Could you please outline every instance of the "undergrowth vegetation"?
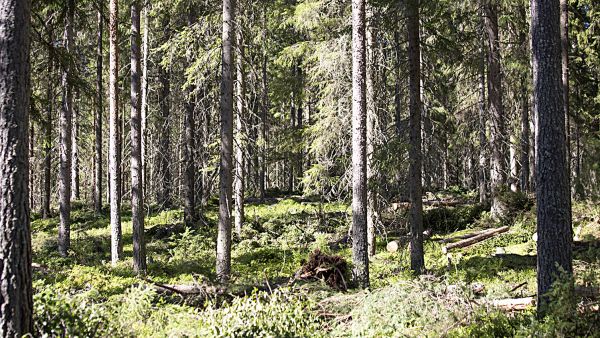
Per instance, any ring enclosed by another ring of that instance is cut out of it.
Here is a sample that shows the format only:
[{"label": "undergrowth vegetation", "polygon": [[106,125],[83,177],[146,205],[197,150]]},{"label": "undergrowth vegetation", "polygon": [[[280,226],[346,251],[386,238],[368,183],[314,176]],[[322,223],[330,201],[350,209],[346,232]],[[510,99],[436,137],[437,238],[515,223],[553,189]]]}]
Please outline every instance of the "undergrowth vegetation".
[{"label": "undergrowth vegetation", "polygon": [[[532,309],[516,313],[500,312],[490,304],[495,299],[533,296],[536,292],[535,265],[535,208],[525,196],[513,196],[510,217],[498,221],[490,219],[485,207],[471,202],[453,205],[427,206],[425,227],[433,230],[432,237],[425,242],[427,275],[416,279],[410,274],[408,249],[405,244],[396,252],[386,252],[386,242],[406,237],[406,230],[400,226],[379,228],[377,253],[371,260],[371,291],[341,290],[329,285],[316,274],[311,278],[289,282],[301,269],[313,251],[351,261],[351,243],[347,234],[351,220],[349,207],[342,203],[325,203],[294,199],[282,199],[269,204],[248,205],[243,233],[234,239],[232,285],[228,294],[210,294],[196,298],[160,292],[155,286],[160,283],[209,286],[214,284],[216,208],[209,205],[204,212],[204,219],[194,228],[183,227],[181,210],[170,210],[149,214],[146,218],[149,269],[146,278],[138,278],[131,271],[131,259],[110,267],[108,214],[96,215],[82,206],[73,211],[73,241],[68,259],[58,256],[56,247],[58,219],[32,221],[34,261],[38,266],[34,274],[36,336],[237,337],[311,337],[328,336],[393,337],[408,336],[431,337],[570,336],[597,336],[600,328],[597,308],[581,299],[564,299],[577,305],[577,312],[566,311],[567,306],[557,306],[547,320],[538,320]],[[600,207],[592,204],[575,204],[574,209],[575,238],[591,244],[575,251],[576,284],[586,286],[598,285],[600,266]],[[510,225],[508,232],[475,245],[443,254],[441,239],[499,225]],[[131,224],[126,213],[123,225],[126,257],[132,257]],[[389,212],[388,217],[403,217],[403,209]]]}]

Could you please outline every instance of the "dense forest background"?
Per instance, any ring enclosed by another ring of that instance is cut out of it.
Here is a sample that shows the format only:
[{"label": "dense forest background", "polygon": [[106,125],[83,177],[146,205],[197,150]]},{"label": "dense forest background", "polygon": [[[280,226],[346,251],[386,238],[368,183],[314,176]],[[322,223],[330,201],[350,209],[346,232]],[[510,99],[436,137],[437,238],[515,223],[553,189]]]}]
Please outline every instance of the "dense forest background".
[{"label": "dense forest background", "polygon": [[200,0],[145,1],[35,0],[31,2],[29,123],[27,129],[27,203],[31,246],[33,296],[31,329],[39,336],[524,336],[597,336],[600,252],[600,4],[593,0],[560,0],[539,9],[522,0],[447,1],[337,0],[214,1]]}]

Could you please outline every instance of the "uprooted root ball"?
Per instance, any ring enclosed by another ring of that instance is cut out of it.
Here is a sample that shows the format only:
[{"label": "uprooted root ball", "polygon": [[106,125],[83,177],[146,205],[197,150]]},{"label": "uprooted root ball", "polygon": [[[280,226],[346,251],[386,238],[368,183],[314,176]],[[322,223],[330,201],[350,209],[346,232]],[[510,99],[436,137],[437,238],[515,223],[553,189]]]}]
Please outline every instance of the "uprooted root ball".
[{"label": "uprooted root ball", "polygon": [[319,250],[314,250],[309,256],[308,260],[296,274],[296,278],[299,279],[306,280],[315,278],[323,281],[332,288],[345,291],[348,287],[346,280],[346,277],[349,270],[347,262],[340,256],[334,255],[328,255],[323,253]]}]

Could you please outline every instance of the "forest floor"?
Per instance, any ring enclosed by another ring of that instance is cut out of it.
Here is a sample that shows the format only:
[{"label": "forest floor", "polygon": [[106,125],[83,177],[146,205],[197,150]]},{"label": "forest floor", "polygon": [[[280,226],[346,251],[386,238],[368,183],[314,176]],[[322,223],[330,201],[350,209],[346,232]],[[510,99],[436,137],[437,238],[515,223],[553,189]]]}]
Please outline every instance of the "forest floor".
[{"label": "forest floor", "polygon": [[[512,197],[509,216],[501,221],[493,221],[484,207],[477,204],[469,194],[448,193],[436,195],[437,202],[427,203],[424,218],[426,229],[431,229],[432,235],[425,243],[427,274],[416,278],[409,272],[409,255],[406,246],[406,208],[401,204],[392,204],[382,213],[376,254],[370,261],[371,290],[362,291],[344,288],[350,280],[348,270],[339,259],[316,267],[319,273],[329,269],[342,275],[333,286],[301,269],[316,249],[324,255],[336,255],[351,264],[351,249],[347,234],[351,219],[348,204],[313,202],[294,197],[269,200],[266,204],[249,204],[246,208],[246,220],[241,237],[234,239],[232,257],[232,284],[226,289],[214,284],[215,272],[216,205],[210,202],[197,228],[184,228],[182,210],[155,212],[150,208],[146,221],[148,273],[145,278],[136,278],[131,269],[132,243],[130,213],[123,213],[124,260],[115,267],[110,265],[110,235],[108,213],[98,215],[82,206],[76,206],[72,212],[71,249],[68,259],[57,254],[57,218],[42,220],[34,216],[32,224],[36,328],[37,335],[169,337],[215,336],[258,337],[358,336],[362,337],[445,336],[457,337],[480,336],[600,336],[597,294],[583,299],[562,299],[547,320],[537,320],[532,305],[517,311],[505,311],[493,305],[495,300],[536,297],[535,208],[525,196]],[[572,206],[576,241],[574,263],[576,284],[590,288],[600,286],[600,205],[590,202],[579,202]],[[509,231],[474,245],[443,254],[441,239],[460,236],[474,231],[508,224]],[[385,245],[394,239],[401,245],[397,252],[388,252]],[[567,311],[566,302],[576,302],[577,311]]]}]

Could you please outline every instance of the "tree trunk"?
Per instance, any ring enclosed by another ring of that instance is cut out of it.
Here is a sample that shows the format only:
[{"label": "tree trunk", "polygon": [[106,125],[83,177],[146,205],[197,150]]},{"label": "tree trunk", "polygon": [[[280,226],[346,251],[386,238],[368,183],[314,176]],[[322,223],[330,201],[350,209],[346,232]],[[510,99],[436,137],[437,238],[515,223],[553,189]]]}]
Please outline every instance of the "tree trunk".
[{"label": "tree trunk", "polygon": [[110,45],[109,54],[110,54],[109,61],[109,170],[110,178],[109,182],[110,200],[111,247],[111,261],[114,266],[122,258],[122,234],[120,212],[120,206],[121,202],[120,193],[119,129],[118,94],[118,73],[119,69],[118,58],[118,0],[110,0],[109,5],[109,41]]},{"label": "tree trunk", "polygon": [[517,157],[517,151],[518,141],[515,135],[511,132],[509,150],[509,154],[510,176],[510,188],[512,192],[517,192],[519,187],[518,182],[518,173],[519,169]]},{"label": "tree trunk", "polygon": [[353,197],[352,201],[353,221],[352,225],[353,279],[361,288],[369,288],[369,269],[367,227],[367,156],[366,152],[367,142],[367,123],[366,70],[365,0],[352,0],[352,61],[353,65],[352,106],[352,174]]},{"label": "tree trunk", "polygon": [[102,199],[103,189],[102,185],[103,177],[103,133],[102,129],[103,119],[103,99],[104,95],[103,90],[103,81],[102,77],[103,69],[103,21],[102,12],[100,9],[97,14],[97,42],[96,65],[96,107],[94,119],[95,140],[94,169],[94,208],[96,213],[100,213],[102,209]]},{"label": "tree trunk", "polygon": [[423,232],[422,180],[421,141],[421,104],[420,94],[421,90],[420,85],[421,72],[420,63],[420,31],[419,0],[409,0],[407,8],[407,23],[409,48],[408,52],[409,60],[410,121],[409,172],[409,192],[411,205],[410,210],[411,246],[411,269],[418,274],[422,273],[424,269]]},{"label": "tree trunk", "polygon": [[521,113],[521,130],[520,145],[521,147],[520,152],[521,172],[520,179],[521,189],[524,193],[530,191],[529,177],[530,175],[530,163],[529,159],[530,145],[529,106],[529,97],[527,88],[526,79],[521,79],[521,98],[522,102]]},{"label": "tree trunk", "polygon": [[557,1],[531,0],[533,70],[535,110],[538,117],[537,130],[538,136],[536,182],[537,212],[537,229],[538,235],[537,248],[538,311],[542,314],[549,300],[547,293],[562,272],[572,276],[572,241],[571,208],[569,177],[566,154],[564,96],[556,94],[562,92],[560,27],[560,9]]},{"label": "tree trunk", "polygon": [[245,130],[243,125],[246,117],[245,99],[246,91],[246,84],[244,64],[244,59],[245,53],[244,48],[243,27],[240,22],[242,17],[241,7],[238,10],[238,24],[236,28],[236,42],[239,53],[236,59],[236,71],[237,75],[236,98],[237,111],[236,118],[236,132],[237,136],[235,144],[235,150],[236,164],[234,186],[235,209],[234,213],[235,223],[235,230],[238,237],[241,237],[241,231],[244,220],[244,204],[245,162],[244,153],[246,142]]},{"label": "tree trunk", "polygon": [[28,154],[29,170],[28,179],[29,201],[29,206],[30,210],[35,210],[34,197],[34,190],[35,168],[35,129],[34,124],[32,121],[29,125]]},{"label": "tree trunk", "polygon": [[[169,164],[171,160],[171,149],[170,138],[171,134],[170,109],[171,94],[170,89],[170,72],[166,67],[161,65],[159,68],[159,76],[161,85],[160,94],[160,115],[158,128],[163,131],[158,136],[159,140],[158,153],[159,161],[158,166],[159,172],[157,192],[157,200],[162,209],[166,209],[170,207],[172,203],[172,188],[173,182]],[[168,26],[168,19],[163,21],[163,26]],[[169,36],[165,36],[165,41]]]},{"label": "tree trunk", "polygon": [[231,271],[231,233],[232,229],[231,218],[232,199],[233,139],[233,79],[232,75],[235,39],[235,0],[223,0],[222,63],[221,96],[221,147],[220,162],[219,213],[217,244],[217,251],[216,270],[218,278],[221,283],[228,283]]},{"label": "tree trunk", "polygon": [[71,175],[72,179],[71,184],[71,200],[75,201],[80,199],[80,187],[79,164],[79,155],[78,144],[77,140],[79,136],[79,124],[78,120],[79,112],[79,92],[80,91],[76,90],[75,95],[73,106],[72,127],[72,148]]},{"label": "tree trunk", "polygon": [[148,167],[146,159],[147,159],[147,127],[148,105],[148,68],[149,46],[149,29],[148,8],[149,4],[145,4],[143,7],[143,31],[142,54],[141,103],[141,133],[142,137],[141,154],[143,197],[147,198],[149,196],[148,189]]},{"label": "tree trunk", "polygon": [[[261,134],[261,142],[259,142],[259,157],[260,167],[259,181],[260,198],[263,202],[265,198],[266,181],[267,177],[266,170],[267,172],[267,131],[269,108],[268,85],[268,55],[265,46],[263,52],[262,77],[262,88],[263,92],[262,105],[261,128],[260,132]],[[263,11],[263,21],[262,38],[266,44],[268,32],[268,18],[266,12],[266,8]]]},{"label": "tree trunk", "polygon": [[480,44],[480,53],[481,61],[479,66],[478,97],[479,125],[479,143],[480,147],[479,152],[479,173],[478,177],[479,193],[479,200],[481,204],[487,203],[488,197],[486,173],[488,172],[487,163],[488,163],[487,156],[488,143],[486,133],[487,126],[486,105],[486,94],[485,85],[486,81],[485,74],[485,56],[486,58],[483,35],[482,33]]},{"label": "tree trunk", "polygon": [[141,55],[140,46],[141,42],[140,29],[140,0],[134,0],[131,4],[131,116],[131,202],[133,234],[133,267],[135,272],[139,274],[145,274],[146,268],[146,255],[144,233],[143,180],[142,145],[141,108],[141,68],[140,61]]},{"label": "tree trunk", "polygon": [[[185,224],[190,226],[194,224],[197,218],[195,210],[196,202],[195,188],[196,180],[195,149],[195,137],[194,133],[195,125],[195,110],[196,106],[195,102],[194,85],[191,85],[187,88],[184,121],[184,139],[185,137],[183,156],[183,192],[184,218]],[[192,27],[194,19],[194,14],[193,7],[190,5],[188,16],[188,26]],[[191,67],[193,59],[191,54],[188,54],[187,61]]]},{"label": "tree trunk", "polygon": [[562,85],[563,105],[563,109],[565,113],[565,125],[566,147],[567,168],[569,175],[569,186],[571,186],[570,182],[571,176],[571,149],[570,145],[571,141],[570,132],[569,98],[569,63],[568,59],[569,47],[569,41],[568,32],[569,34],[568,23],[569,16],[568,9],[568,0],[560,0],[560,25],[561,47],[562,73]]},{"label": "tree trunk", "polygon": [[33,331],[32,312],[33,308],[32,293],[31,243],[28,195],[28,174],[29,167],[27,157],[30,87],[29,71],[30,1],[0,0],[0,42],[0,180],[1,184],[0,199],[0,279],[0,308],[1,312],[0,337],[21,337]]},{"label": "tree trunk", "polygon": [[375,190],[376,173],[374,167],[374,154],[376,131],[377,117],[375,97],[375,65],[376,61],[375,54],[375,41],[374,30],[372,21],[373,17],[371,6],[367,6],[366,20],[368,21],[366,31],[366,76],[367,128],[366,136],[367,140],[367,200],[367,232],[368,252],[369,256],[374,256],[376,249],[376,228],[377,212],[376,208],[377,202],[377,191]]},{"label": "tree trunk", "polygon": [[487,34],[489,51],[488,56],[488,86],[489,104],[488,108],[491,124],[490,136],[491,158],[491,174],[492,216],[501,216],[505,211],[505,207],[502,202],[501,195],[506,185],[505,140],[504,113],[502,99],[502,83],[500,45],[498,35],[498,7],[497,0],[484,0],[484,21]]},{"label": "tree trunk", "polygon": [[[73,99],[72,86],[69,79],[69,73],[71,69],[70,63],[62,68],[62,85],[63,89],[62,98],[62,105],[59,118],[60,128],[60,162],[59,199],[60,221],[58,236],[58,247],[59,253],[63,256],[67,256],[70,243],[71,180],[72,132]],[[66,51],[69,53],[73,53],[73,38],[74,0],[68,0],[64,34],[63,38]]]},{"label": "tree trunk", "polygon": [[401,137],[402,127],[402,110],[401,73],[400,74],[401,66],[401,53],[400,36],[400,32],[396,30],[394,33],[395,61],[394,65],[395,77],[395,89],[394,94],[395,102],[395,132],[397,137]]},{"label": "tree trunk", "polygon": [[[42,202],[42,218],[45,219],[49,218],[51,213],[50,207],[51,197],[51,177],[52,155],[52,145],[53,141],[52,136],[52,118],[55,100],[54,102],[54,54],[52,48],[49,48],[48,61],[49,62],[47,82],[47,103],[46,118],[44,122],[44,172]],[[49,41],[52,41],[54,37],[52,31],[49,34]]]}]

